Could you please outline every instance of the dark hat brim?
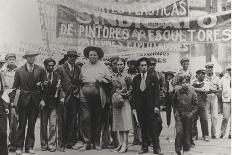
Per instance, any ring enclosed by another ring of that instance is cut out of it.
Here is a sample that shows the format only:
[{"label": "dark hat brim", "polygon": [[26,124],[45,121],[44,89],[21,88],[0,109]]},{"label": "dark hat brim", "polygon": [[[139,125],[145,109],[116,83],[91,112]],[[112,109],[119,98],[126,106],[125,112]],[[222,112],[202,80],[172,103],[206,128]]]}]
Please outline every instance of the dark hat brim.
[{"label": "dark hat brim", "polygon": [[24,60],[25,59],[29,56],[34,56],[35,57],[39,55],[35,53],[36,54],[27,54],[23,55]]},{"label": "dark hat brim", "polygon": [[87,58],[89,58],[89,52],[92,51],[96,51],[100,60],[101,59],[104,57],[104,53],[102,49],[100,47],[90,46],[89,46],[85,48],[83,52],[83,55]]},{"label": "dark hat brim", "polygon": [[165,71],[165,75],[170,75],[174,77],[174,72],[170,71],[166,72]]},{"label": "dark hat brim", "polygon": [[181,64],[187,61],[188,63],[189,61],[189,59],[187,58],[182,59],[180,60],[180,64]]},{"label": "dark hat brim", "polygon": [[148,66],[150,65],[150,61],[147,57],[143,57],[139,59],[138,59],[136,63],[137,68],[140,64],[140,62],[145,61],[146,61]]},{"label": "dark hat brim", "polygon": [[198,70],[197,69],[196,74],[202,73],[206,73],[206,70]]}]

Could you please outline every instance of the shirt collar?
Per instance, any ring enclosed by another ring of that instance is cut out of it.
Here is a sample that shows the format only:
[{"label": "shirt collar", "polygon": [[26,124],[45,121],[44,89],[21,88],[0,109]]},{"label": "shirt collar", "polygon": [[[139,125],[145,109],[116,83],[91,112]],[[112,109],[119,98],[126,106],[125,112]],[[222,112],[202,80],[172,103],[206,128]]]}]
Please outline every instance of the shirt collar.
[{"label": "shirt collar", "polygon": [[33,70],[35,65],[33,63],[32,65],[28,63],[26,63],[27,69],[30,69],[28,68],[32,66],[32,70]]},{"label": "shirt collar", "polygon": [[70,63],[67,62],[68,66],[70,70],[71,71],[73,67]]},{"label": "shirt collar", "polygon": [[143,73],[145,74],[141,73],[140,74],[142,79],[143,75],[145,76],[145,80],[147,76],[147,72]]}]

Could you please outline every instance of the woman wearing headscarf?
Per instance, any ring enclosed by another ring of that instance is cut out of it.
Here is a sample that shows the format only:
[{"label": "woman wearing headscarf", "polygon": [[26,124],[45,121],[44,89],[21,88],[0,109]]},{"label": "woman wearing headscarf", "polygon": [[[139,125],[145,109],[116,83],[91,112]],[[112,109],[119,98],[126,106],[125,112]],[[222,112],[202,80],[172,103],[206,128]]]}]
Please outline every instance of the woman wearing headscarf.
[{"label": "woman wearing headscarf", "polygon": [[101,48],[92,46],[88,46],[90,47],[85,48],[83,52],[84,56],[90,60],[82,66],[81,71],[81,80],[82,84],[80,94],[80,117],[81,129],[85,145],[81,149],[80,151],[90,150],[93,144],[93,149],[100,150],[100,137],[102,122],[102,113],[106,103],[109,99],[110,94],[110,90],[107,90],[110,88],[111,82],[110,72],[109,71],[105,64],[99,61],[104,55],[104,54]]},{"label": "woman wearing headscarf", "polygon": [[129,101],[130,95],[131,97],[132,85],[132,80],[130,76],[128,75],[124,69],[125,67],[125,60],[120,58],[117,62],[117,68],[118,72],[113,81],[113,89],[114,95],[113,93],[113,98],[117,95],[118,95],[122,98],[121,103],[118,103],[114,101],[116,99],[112,99],[113,105],[113,131],[118,131],[119,133],[119,146],[113,151],[116,151],[120,153],[124,153],[127,152],[128,148],[128,136],[129,132],[132,128],[132,124],[131,107]]}]

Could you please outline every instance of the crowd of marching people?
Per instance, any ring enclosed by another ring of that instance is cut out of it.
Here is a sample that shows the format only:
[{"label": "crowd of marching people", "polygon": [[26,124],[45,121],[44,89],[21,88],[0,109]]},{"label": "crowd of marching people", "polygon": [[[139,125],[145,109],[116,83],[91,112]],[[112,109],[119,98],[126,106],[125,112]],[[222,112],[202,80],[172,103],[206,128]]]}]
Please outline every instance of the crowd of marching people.
[{"label": "crowd of marching people", "polygon": [[[175,150],[178,155],[187,153],[191,148],[195,146],[194,141],[198,139],[197,121],[200,120],[203,139],[207,142],[211,139],[224,138],[231,113],[231,68],[227,67],[224,74],[220,77],[213,72],[214,64],[210,62],[205,65],[205,68],[200,68],[194,74],[189,71],[189,58],[182,58],[180,62],[182,69],[176,73],[171,71],[163,72],[158,72],[156,69],[157,60],[154,58],[125,59],[117,57],[113,57],[108,61],[100,61],[105,56],[103,51],[100,47],[89,46],[84,49],[83,54],[88,61],[84,64],[77,61],[79,56],[75,50],[69,50],[63,59],[58,64],[54,59],[48,58],[44,60],[44,68],[34,63],[38,54],[33,51],[26,51],[23,57],[26,61],[25,65],[19,67],[15,65],[16,57],[15,53],[7,53],[5,59],[6,67],[2,67],[0,79],[0,93],[1,97],[0,104],[0,155],[6,155],[10,152],[16,152],[16,155],[20,155],[25,151],[26,153],[35,154],[34,148],[35,138],[35,126],[38,116],[40,121],[40,140],[41,150],[53,152],[58,151],[64,152],[68,149],[73,149],[81,151],[108,149],[113,152],[124,153],[128,152],[128,136],[130,131],[133,131],[134,137],[132,145],[141,145],[141,150],[137,153],[141,154],[149,152],[149,146],[151,146],[154,154],[162,154],[159,138],[162,130],[161,103],[161,99],[164,103],[169,125],[172,113],[175,120]],[[216,132],[219,110],[223,115],[223,119],[219,138]],[[209,132],[208,121],[208,116],[211,116],[211,132]],[[7,118],[9,123],[9,133],[7,136]],[[229,138],[231,138],[231,132],[229,131]],[[219,106],[221,101],[222,108]],[[9,138],[9,144],[6,143]]]}]

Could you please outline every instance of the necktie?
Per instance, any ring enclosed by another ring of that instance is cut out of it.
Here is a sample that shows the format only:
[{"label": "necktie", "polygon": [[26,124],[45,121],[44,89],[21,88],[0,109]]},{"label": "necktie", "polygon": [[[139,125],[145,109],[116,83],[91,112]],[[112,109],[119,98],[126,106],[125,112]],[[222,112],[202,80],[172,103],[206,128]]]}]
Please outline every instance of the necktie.
[{"label": "necktie", "polygon": [[29,72],[32,72],[33,70],[33,65],[29,65]]},{"label": "necktie", "polygon": [[52,76],[52,73],[49,73],[48,78],[49,81],[52,82],[51,80]]},{"label": "necktie", "polygon": [[146,81],[145,76],[145,74],[142,74],[142,77],[140,85],[140,90],[143,91],[146,89],[145,79]]},{"label": "necktie", "polygon": [[71,66],[71,71],[72,77],[74,74],[74,68],[75,67]]}]

